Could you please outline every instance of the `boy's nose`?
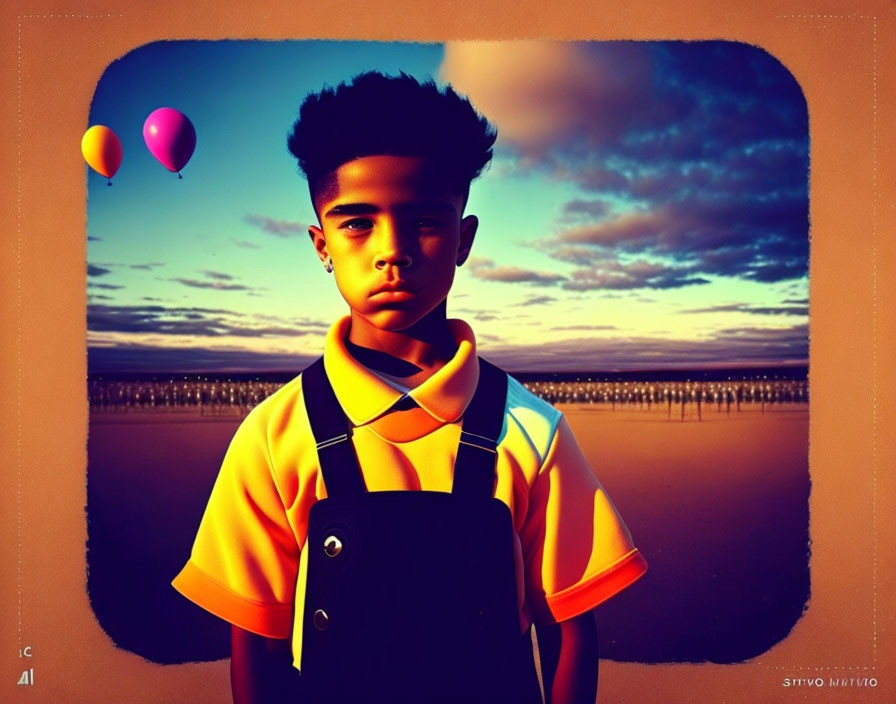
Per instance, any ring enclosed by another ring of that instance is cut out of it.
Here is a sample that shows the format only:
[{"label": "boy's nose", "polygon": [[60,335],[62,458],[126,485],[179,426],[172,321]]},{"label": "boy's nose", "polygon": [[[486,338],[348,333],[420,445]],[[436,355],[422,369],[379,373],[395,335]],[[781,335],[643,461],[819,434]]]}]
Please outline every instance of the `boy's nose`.
[{"label": "boy's nose", "polygon": [[394,251],[390,253],[381,253],[376,256],[374,263],[376,269],[383,270],[390,266],[395,266],[399,268],[408,268],[412,263],[412,259],[407,253]]},{"label": "boy's nose", "polygon": [[397,223],[386,223],[380,229],[377,250],[374,257],[374,265],[376,269],[383,270],[390,266],[405,268],[410,266],[413,261],[402,242]]}]

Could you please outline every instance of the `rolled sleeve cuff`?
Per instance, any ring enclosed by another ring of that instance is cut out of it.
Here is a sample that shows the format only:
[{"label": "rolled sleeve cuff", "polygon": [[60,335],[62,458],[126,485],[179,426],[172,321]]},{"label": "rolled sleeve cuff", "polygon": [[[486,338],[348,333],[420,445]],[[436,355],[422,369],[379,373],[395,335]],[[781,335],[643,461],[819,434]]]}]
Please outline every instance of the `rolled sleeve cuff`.
[{"label": "rolled sleeve cuff", "polygon": [[293,612],[293,604],[271,603],[264,603],[251,600],[235,593],[203,572],[190,561],[172,581],[172,586],[185,597],[211,613],[239,627],[265,637],[283,639],[291,636]]},{"label": "rolled sleeve cuff", "polygon": [[637,549],[633,549],[610,566],[582,582],[554,594],[546,596],[547,605],[552,617],[557,622],[568,620],[588,611],[617,594],[641,577],[647,571],[647,562]]}]

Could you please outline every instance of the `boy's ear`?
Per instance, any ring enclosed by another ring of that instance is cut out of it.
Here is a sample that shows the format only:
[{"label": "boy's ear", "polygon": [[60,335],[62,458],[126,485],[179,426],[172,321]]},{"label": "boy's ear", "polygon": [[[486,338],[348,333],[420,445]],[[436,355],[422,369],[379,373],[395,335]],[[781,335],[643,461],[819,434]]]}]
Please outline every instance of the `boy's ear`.
[{"label": "boy's ear", "polygon": [[329,256],[326,249],[326,240],[323,232],[319,227],[311,225],[308,229],[309,236],[321,262],[325,264]]},{"label": "boy's ear", "polygon": [[467,259],[470,253],[478,226],[478,218],[474,215],[468,215],[461,220],[460,227],[460,233],[456,264],[457,266],[461,266]]}]

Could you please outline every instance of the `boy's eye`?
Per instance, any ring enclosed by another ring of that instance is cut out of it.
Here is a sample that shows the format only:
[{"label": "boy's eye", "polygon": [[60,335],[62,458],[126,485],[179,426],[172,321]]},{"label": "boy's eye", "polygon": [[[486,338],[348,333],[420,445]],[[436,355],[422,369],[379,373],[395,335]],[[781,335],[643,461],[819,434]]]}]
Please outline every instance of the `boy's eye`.
[{"label": "boy's eye", "polygon": [[361,231],[369,229],[373,226],[372,220],[365,218],[353,218],[339,225],[339,228],[351,231]]},{"label": "boy's eye", "polygon": [[440,219],[432,217],[417,217],[413,222],[415,227],[419,229],[433,229],[441,227],[443,224]]}]

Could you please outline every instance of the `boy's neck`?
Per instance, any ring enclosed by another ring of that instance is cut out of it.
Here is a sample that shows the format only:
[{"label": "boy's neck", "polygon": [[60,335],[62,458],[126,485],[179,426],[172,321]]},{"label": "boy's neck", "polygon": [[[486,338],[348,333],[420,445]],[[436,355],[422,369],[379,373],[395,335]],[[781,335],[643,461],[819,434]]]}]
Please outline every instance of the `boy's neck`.
[{"label": "boy's neck", "polygon": [[446,306],[444,300],[435,310],[409,328],[399,331],[390,331],[377,328],[352,310],[351,327],[346,341],[347,349],[359,362],[371,369],[399,380],[412,388],[431,376],[455,356],[457,346],[447,321]]}]

